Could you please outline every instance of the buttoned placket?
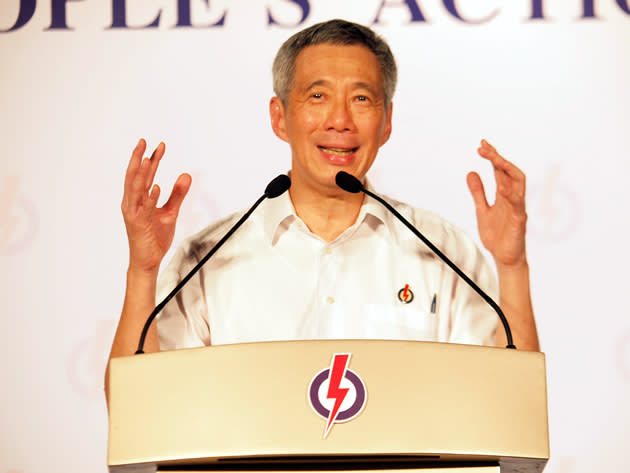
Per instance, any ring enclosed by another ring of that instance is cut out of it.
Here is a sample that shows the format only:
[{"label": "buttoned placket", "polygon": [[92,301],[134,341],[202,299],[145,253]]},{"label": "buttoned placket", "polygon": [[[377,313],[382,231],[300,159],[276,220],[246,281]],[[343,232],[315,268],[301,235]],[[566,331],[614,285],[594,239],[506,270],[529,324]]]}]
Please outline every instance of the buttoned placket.
[{"label": "buttoned placket", "polygon": [[322,246],[319,252],[319,266],[320,270],[318,276],[318,299],[321,307],[320,318],[320,327],[325,328],[325,335],[330,338],[343,338],[345,333],[345,320],[339,302],[338,285],[339,287],[338,276],[339,261],[335,253],[335,245],[326,242],[322,242]]}]

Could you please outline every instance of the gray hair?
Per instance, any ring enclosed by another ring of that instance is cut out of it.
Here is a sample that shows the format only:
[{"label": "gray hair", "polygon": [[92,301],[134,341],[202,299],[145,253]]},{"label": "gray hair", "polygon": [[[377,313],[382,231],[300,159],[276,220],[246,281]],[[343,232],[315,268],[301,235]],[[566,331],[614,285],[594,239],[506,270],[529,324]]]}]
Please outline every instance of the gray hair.
[{"label": "gray hair", "polygon": [[272,68],[274,92],[286,106],[290,91],[293,86],[296,58],[303,49],[312,45],[322,44],[345,45],[362,45],[371,51],[376,57],[381,67],[382,82],[386,105],[390,104],[393,97],[397,81],[397,66],[393,55],[387,43],[370,28],[343,20],[337,19],[313,25],[295,34],[283,43],[274,60]]}]

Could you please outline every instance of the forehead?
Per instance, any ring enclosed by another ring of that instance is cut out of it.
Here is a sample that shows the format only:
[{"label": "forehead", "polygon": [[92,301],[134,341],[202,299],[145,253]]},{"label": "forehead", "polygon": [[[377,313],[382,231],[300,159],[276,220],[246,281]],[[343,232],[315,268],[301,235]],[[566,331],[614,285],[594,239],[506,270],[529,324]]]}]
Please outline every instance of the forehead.
[{"label": "forehead", "polygon": [[295,62],[294,81],[294,88],[303,87],[311,82],[320,81],[335,83],[344,82],[369,83],[382,92],[382,73],[380,64],[375,54],[366,47],[362,45],[317,44],[306,47],[298,55]]}]

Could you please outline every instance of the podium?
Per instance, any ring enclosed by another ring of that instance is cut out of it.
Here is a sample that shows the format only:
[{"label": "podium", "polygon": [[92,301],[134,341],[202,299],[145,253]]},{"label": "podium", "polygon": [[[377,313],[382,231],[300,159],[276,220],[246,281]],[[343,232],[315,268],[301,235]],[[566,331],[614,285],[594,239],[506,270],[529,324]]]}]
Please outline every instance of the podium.
[{"label": "podium", "polygon": [[302,471],[417,470],[423,473],[539,473],[545,468],[549,453],[545,366],[544,354],[498,348],[427,342],[393,341],[325,340],[252,343],[170,351],[111,359],[109,381],[109,439],[108,462],[110,473],[131,473],[225,471]]}]

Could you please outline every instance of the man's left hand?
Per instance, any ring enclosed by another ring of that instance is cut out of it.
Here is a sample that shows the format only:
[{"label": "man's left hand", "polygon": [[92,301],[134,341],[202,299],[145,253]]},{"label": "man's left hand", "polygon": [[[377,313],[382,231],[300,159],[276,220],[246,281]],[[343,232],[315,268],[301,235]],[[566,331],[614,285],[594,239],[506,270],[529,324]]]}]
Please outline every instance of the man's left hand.
[{"label": "man's left hand", "polygon": [[527,215],[525,209],[525,175],[520,169],[500,155],[486,140],[482,140],[478,151],[479,155],[492,163],[496,182],[496,190],[495,201],[492,205],[488,204],[483,184],[477,172],[470,172],[467,176],[467,183],[475,204],[479,232],[482,242],[486,248],[493,256],[499,270],[504,269],[517,268],[526,263],[525,242],[525,234]]}]

